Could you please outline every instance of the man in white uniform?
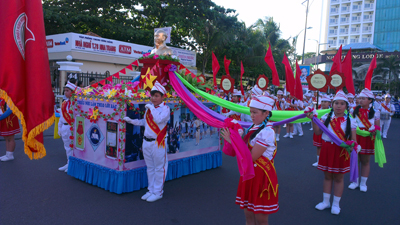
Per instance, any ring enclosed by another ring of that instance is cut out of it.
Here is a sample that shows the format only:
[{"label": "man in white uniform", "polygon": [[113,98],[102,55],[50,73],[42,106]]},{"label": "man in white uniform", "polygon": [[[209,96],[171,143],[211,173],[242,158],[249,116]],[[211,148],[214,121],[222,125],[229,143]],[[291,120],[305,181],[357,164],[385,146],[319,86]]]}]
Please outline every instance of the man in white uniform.
[{"label": "man in white uniform", "polygon": [[167,132],[167,124],[170,118],[170,108],[165,104],[164,99],[166,92],[165,88],[157,81],[156,81],[151,91],[151,104],[147,104],[144,119],[135,119],[133,120],[128,117],[124,117],[125,121],[137,126],[145,126],[143,146],[142,148],[145,162],[147,167],[148,185],[148,192],[140,198],[149,202],[157,201],[163,197],[163,188],[168,167],[168,162],[166,149],[165,145]]},{"label": "man in white uniform", "polygon": [[387,133],[389,129],[391,121],[391,117],[393,116],[395,112],[395,108],[393,104],[390,103],[391,98],[390,94],[386,94],[385,98],[385,102],[381,102],[380,109],[380,114],[381,126],[382,136],[383,138],[387,138]]},{"label": "man in white uniform", "polygon": [[[300,123],[295,123],[293,124],[294,126],[293,135],[297,135],[298,134],[299,136],[303,136],[302,124]],[[304,108],[303,101],[300,100],[295,97],[294,97],[295,99],[294,103],[296,106],[296,111],[300,111],[304,110]]]}]

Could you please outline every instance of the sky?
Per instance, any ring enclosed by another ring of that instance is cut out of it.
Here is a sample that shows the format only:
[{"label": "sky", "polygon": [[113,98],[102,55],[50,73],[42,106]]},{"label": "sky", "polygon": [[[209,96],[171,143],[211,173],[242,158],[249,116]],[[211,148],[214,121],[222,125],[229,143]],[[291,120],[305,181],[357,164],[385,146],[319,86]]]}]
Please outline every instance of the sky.
[{"label": "sky", "polygon": [[[213,2],[226,8],[235,9],[239,20],[245,22],[247,27],[255,23],[259,18],[263,19],[266,17],[273,17],[275,22],[280,25],[281,34],[282,38],[287,39],[295,36],[301,33],[297,42],[296,50],[298,54],[301,54],[303,49],[304,32],[300,32],[305,28],[306,8],[307,3],[301,4],[307,0],[247,0],[243,1],[235,0],[213,0]],[[307,30],[305,52],[317,52],[317,41],[307,39],[311,39],[319,40],[320,34],[320,27],[322,4],[326,7],[327,1],[323,0],[309,0],[309,9],[307,27],[313,27]],[[320,43],[325,43],[322,34]],[[322,30],[324,34],[325,27],[323,23]],[[321,44],[321,49],[324,49]]]}]

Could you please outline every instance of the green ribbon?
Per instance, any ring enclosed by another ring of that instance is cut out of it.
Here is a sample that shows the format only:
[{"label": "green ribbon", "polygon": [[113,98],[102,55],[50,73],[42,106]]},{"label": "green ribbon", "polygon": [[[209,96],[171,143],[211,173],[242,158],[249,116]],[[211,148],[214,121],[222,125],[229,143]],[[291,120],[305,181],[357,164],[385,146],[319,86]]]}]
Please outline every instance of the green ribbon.
[{"label": "green ribbon", "polygon": [[340,147],[345,148],[346,150],[349,154],[350,156],[351,154],[351,153],[354,148],[355,143],[353,143],[350,145],[348,145],[344,142],[343,141],[340,145]]},{"label": "green ribbon", "polygon": [[[179,73],[175,72],[175,73],[185,86],[202,97],[220,106],[236,112],[245,114],[250,115],[250,108],[245,106],[239,105],[235,103],[225,100],[200,90],[194,87],[182,77]],[[272,116],[270,119],[272,121],[281,121],[301,114],[305,112],[301,111],[273,111]],[[326,109],[322,110],[317,110],[318,114],[318,118],[320,118],[325,114],[330,112],[330,109]],[[299,119],[291,123],[298,123],[312,121],[306,117],[306,118]]]},{"label": "green ribbon", "polygon": [[[383,143],[381,136],[381,134],[379,130],[376,130],[375,141],[375,163],[379,163],[377,164],[382,168],[383,168],[383,164],[387,162],[386,159],[385,151]],[[359,127],[357,127],[357,135],[359,135],[365,137],[373,137],[373,135],[371,133],[371,132],[359,129]]]}]

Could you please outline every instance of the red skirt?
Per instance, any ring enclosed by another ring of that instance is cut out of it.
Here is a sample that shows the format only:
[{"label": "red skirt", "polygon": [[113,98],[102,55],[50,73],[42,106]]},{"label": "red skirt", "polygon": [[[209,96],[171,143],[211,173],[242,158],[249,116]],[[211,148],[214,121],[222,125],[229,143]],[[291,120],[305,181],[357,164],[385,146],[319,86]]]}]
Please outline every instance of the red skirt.
[{"label": "red skirt", "polygon": [[260,194],[264,188],[265,180],[268,179],[263,170],[258,166],[254,167],[255,173],[255,177],[249,180],[243,181],[241,176],[240,179],[236,199],[236,204],[240,206],[241,209],[246,209],[256,214],[261,213],[265,214],[269,214],[276,213],[279,209],[278,198],[279,192],[278,190],[275,197],[273,190],[270,184],[268,191],[263,193],[261,198]]},{"label": "red skirt", "polygon": [[359,154],[370,155],[374,155],[374,141],[376,140],[372,140],[370,136],[366,137],[360,136],[358,135],[356,136],[357,142],[362,148],[362,149]]},{"label": "red skirt", "polygon": [[316,135],[314,132],[313,137],[313,145],[317,147],[321,147],[322,145],[322,134],[320,135]]},{"label": "red skirt", "polygon": [[4,119],[0,121],[0,136],[11,136],[20,133],[20,128],[18,118],[15,114],[11,114],[11,115]]},{"label": "red skirt", "polygon": [[350,157],[347,151],[343,148],[333,143],[322,140],[322,145],[319,159],[318,164],[318,169],[324,171],[331,173],[336,173],[341,174],[348,173],[350,170]]}]

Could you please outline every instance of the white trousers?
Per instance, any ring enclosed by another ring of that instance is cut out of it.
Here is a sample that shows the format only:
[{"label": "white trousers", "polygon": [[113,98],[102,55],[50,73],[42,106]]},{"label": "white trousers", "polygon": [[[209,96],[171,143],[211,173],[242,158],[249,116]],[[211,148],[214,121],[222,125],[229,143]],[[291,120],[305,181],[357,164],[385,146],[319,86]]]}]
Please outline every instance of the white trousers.
[{"label": "white trousers", "polygon": [[[167,172],[168,166],[168,161],[167,157],[166,148],[160,147],[159,149],[155,142],[156,141],[148,142],[143,139],[143,152],[144,158],[147,168],[148,184],[148,188],[149,192],[158,195],[163,195],[163,188]],[[165,140],[166,144],[168,142]]]},{"label": "white trousers", "polygon": [[293,127],[293,133],[302,134],[303,134],[302,126],[301,123],[295,123]]},{"label": "white trousers", "polygon": [[71,142],[70,135],[71,135],[70,126],[68,125],[62,125],[61,132],[61,136],[64,143],[64,147],[66,152],[67,160],[69,159],[69,156],[72,156],[73,151],[70,146]]},{"label": "white trousers", "polygon": [[387,133],[389,129],[391,121],[391,118],[387,119],[389,120],[380,120],[381,129],[382,133],[383,136],[387,136]]}]

